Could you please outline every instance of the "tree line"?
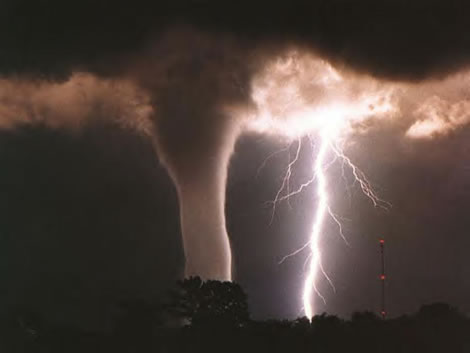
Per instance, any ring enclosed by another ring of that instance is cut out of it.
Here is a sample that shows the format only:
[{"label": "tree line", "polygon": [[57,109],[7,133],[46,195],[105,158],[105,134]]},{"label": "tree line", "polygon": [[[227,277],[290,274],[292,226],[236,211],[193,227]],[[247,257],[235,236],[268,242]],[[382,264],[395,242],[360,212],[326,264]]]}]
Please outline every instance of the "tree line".
[{"label": "tree line", "polygon": [[131,300],[120,303],[116,310],[113,330],[109,332],[90,332],[74,327],[45,322],[40,315],[23,309],[13,310],[1,319],[0,334],[0,353],[83,353],[106,352],[120,353],[181,352],[224,352],[228,353],[255,352],[284,353],[291,352],[334,353],[338,352],[385,353],[431,353],[435,352],[470,353],[470,319],[448,304],[438,303],[422,306],[418,312],[396,318],[384,320],[371,312],[355,312],[349,321],[329,314],[316,315],[311,321],[305,317],[294,320],[277,320],[257,321],[251,320],[245,292],[239,285],[233,282],[203,281],[197,277],[178,281],[166,299],[154,302]]}]

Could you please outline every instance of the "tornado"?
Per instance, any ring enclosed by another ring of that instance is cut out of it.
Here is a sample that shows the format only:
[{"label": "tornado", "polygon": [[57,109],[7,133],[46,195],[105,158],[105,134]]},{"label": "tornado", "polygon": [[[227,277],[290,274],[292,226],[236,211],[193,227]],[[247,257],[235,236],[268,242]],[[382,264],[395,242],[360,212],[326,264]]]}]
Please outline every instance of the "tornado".
[{"label": "tornado", "polygon": [[177,188],[180,208],[180,218],[185,258],[185,277],[199,276],[203,279],[213,279],[227,281],[232,279],[231,254],[230,243],[226,228],[225,213],[225,201],[227,170],[236,135],[232,132],[226,136],[226,141],[210,154],[198,160],[193,166],[191,172],[185,173],[176,171],[169,166],[170,173]]},{"label": "tornado", "polygon": [[[232,279],[231,272],[231,253],[229,237],[226,230],[225,209],[225,202],[226,184],[228,168],[237,135],[236,125],[227,118],[206,110],[198,112],[194,110],[194,104],[185,104],[185,99],[181,98],[182,102],[176,103],[178,108],[166,113],[172,118],[164,119],[156,125],[156,140],[157,152],[161,161],[166,168],[177,190],[179,205],[181,230],[185,257],[185,277],[198,276],[205,280],[214,280],[228,281]],[[185,125],[179,126],[179,117],[185,121]],[[197,115],[204,115],[206,120],[198,119]],[[208,120],[210,125],[202,124]]]},{"label": "tornado", "polygon": [[179,201],[180,220],[185,259],[185,277],[198,276],[205,280],[211,279],[227,281],[232,279],[231,249],[226,227],[225,210],[226,181],[230,158],[243,123],[243,114],[237,113],[251,104],[251,79],[259,66],[258,54],[250,58],[249,53],[256,53],[253,49],[228,36],[212,36],[187,27],[170,30],[147,49],[144,55],[132,59],[132,66],[129,70],[129,75],[149,92],[154,110],[154,141],[160,161],[166,168],[176,188]]}]

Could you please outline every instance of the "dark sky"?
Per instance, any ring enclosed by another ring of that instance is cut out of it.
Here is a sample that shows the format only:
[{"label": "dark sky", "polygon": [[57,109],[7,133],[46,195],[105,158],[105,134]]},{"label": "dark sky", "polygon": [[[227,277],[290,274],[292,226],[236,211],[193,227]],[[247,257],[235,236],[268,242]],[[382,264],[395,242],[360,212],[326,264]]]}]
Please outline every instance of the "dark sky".
[{"label": "dark sky", "polygon": [[257,42],[268,42],[274,46],[280,39],[303,44],[316,49],[330,59],[352,65],[358,69],[389,77],[411,79],[421,79],[430,75],[446,73],[468,64],[470,52],[470,40],[467,35],[470,25],[467,20],[470,10],[470,6],[466,0],[384,0],[379,2],[374,0],[293,0],[288,2],[267,0],[227,2],[212,0],[164,0],[156,2],[149,0],[116,0],[111,4],[107,1],[85,0],[66,2],[59,0],[4,0],[0,6],[0,47],[3,54],[0,60],[0,72],[26,72],[44,75],[60,76],[68,73],[72,68],[85,67],[108,74],[120,66],[115,60],[111,66],[108,61],[120,54],[136,51],[145,46],[153,36],[158,35],[170,26],[177,24],[189,24],[213,33],[232,33],[245,40]]},{"label": "dark sky", "polygon": [[[40,311],[52,319],[84,322],[92,327],[105,325],[116,302],[130,298],[151,298],[167,288],[182,274],[183,264],[176,194],[166,172],[157,162],[151,145],[135,135],[107,126],[100,126],[75,134],[36,127],[23,128],[1,134],[0,159],[3,171],[0,176],[1,275],[4,283],[0,294],[3,309],[17,305]],[[342,187],[335,188],[335,208],[345,219],[345,234],[351,244],[348,248],[340,238],[333,223],[327,226],[325,236],[325,266],[336,286],[336,294],[323,282],[321,287],[328,301],[323,310],[345,316],[356,310],[377,310],[379,303],[379,265],[378,238],[383,235],[387,241],[388,299],[390,315],[397,315],[416,310],[421,304],[439,300],[449,302],[466,312],[470,311],[468,300],[470,263],[466,252],[469,247],[467,205],[470,199],[470,162],[468,157],[468,130],[437,142],[411,143],[397,141],[388,131],[386,136],[369,136],[349,152],[357,162],[380,187],[382,195],[394,205],[388,213],[377,210],[354,188],[350,204]],[[255,317],[294,317],[300,314],[300,299],[305,253],[278,264],[281,257],[301,246],[308,236],[314,207],[309,191],[291,200],[291,208],[283,203],[270,226],[271,209],[265,203],[274,198],[288,158],[286,153],[271,159],[258,174],[258,169],[266,157],[284,146],[274,139],[256,135],[242,138],[237,145],[230,169],[227,207],[228,227],[233,247],[236,277],[249,294],[251,307]],[[308,150],[299,162],[293,183],[308,175],[310,166]],[[338,180],[338,171],[331,170],[332,180]]]},{"label": "dark sky", "polygon": [[[164,290],[182,275],[184,266],[176,191],[166,171],[159,163],[151,143],[135,133],[97,121],[76,132],[39,125],[20,126],[0,132],[0,311],[19,305],[35,309],[54,319],[80,322],[91,327],[105,327],[115,302],[132,297],[151,298]],[[247,46],[275,47],[280,41],[315,50],[332,62],[388,79],[411,81],[438,77],[468,66],[470,51],[468,2],[462,1],[331,1],[292,1],[278,5],[273,1],[239,1],[230,5],[208,0],[159,2],[158,6],[147,0],[106,2],[92,1],[41,1],[13,0],[0,3],[0,75],[7,78],[22,76],[50,81],[61,80],[78,69],[109,78],[125,68],[130,56],[140,54],[153,39],[175,24],[189,24],[213,34],[228,33]],[[386,237],[388,310],[392,316],[407,313],[430,301],[446,301],[469,313],[470,267],[467,206],[470,201],[469,129],[464,127],[435,139],[423,141],[405,139],[399,125],[385,125],[368,134],[355,136],[346,151],[373,181],[382,197],[394,205],[389,212],[377,210],[354,188],[349,195],[340,182],[340,169],[332,167],[330,176],[334,187],[333,206],[342,217],[350,248],[341,239],[334,224],[327,224],[324,251],[325,267],[336,286],[336,294],[324,282],[320,286],[328,301],[323,310],[345,316],[356,310],[378,310],[379,298],[379,237]],[[230,166],[227,190],[227,219],[235,266],[235,278],[247,290],[254,317],[292,318],[299,315],[305,253],[279,264],[280,258],[304,244],[309,234],[315,203],[309,191],[280,206],[271,224],[271,209],[265,203],[275,197],[288,161],[288,152],[276,155],[257,173],[266,157],[286,146],[277,138],[250,134],[239,139]],[[292,181],[298,183],[310,174],[310,150],[304,150]]]}]

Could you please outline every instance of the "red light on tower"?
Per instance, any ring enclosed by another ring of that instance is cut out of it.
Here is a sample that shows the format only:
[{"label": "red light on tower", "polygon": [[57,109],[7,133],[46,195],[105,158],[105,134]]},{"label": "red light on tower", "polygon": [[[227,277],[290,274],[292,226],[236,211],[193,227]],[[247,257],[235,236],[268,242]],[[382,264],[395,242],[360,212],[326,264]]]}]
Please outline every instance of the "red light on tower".
[{"label": "red light on tower", "polygon": [[380,313],[383,319],[385,319],[387,314],[385,308],[385,278],[386,280],[385,271],[385,267],[384,250],[384,246],[385,240],[383,239],[379,239],[381,258],[381,272],[380,276],[381,284],[381,309]]}]

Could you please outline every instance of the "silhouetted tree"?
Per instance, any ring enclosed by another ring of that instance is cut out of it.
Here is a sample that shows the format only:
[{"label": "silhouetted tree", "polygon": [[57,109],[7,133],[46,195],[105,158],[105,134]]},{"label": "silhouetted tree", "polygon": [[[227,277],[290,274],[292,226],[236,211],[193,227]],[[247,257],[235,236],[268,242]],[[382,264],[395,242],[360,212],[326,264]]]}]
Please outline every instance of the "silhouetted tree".
[{"label": "silhouetted tree", "polygon": [[362,325],[376,325],[377,323],[380,319],[374,312],[368,311],[364,311],[366,312],[354,312],[351,317],[351,319],[352,323]]},{"label": "silhouetted tree", "polygon": [[293,327],[301,331],[305,331],[307,332],[311,330],[312,326],[310,320],[306,317],[302,317],[293,321]]},{"label": "silhouetted tree", "polygon": [[434,303],[422,306],[417,314],[417,317],[422,320],[433,321],[439,321],[439,322],[451,320],[461,320],[465,317],[458,311],[458,309],[446,303],[436,302],[438,303]]},{"label": "silhouetted tree", "polygon": [[172,312],[192,326],[209,325],[219,325],[236,327],[240,327],[247,323],[249,319],[249,314],[247,301],[247,297],[243,290],[238,284],[231,282],[222,282],[213,280],[203,281],[198,277],[193,277],[178,282],[176,288],[173,293],[173,299],[171,305]]},{"label": "silhouetted tree", "polygon": [[470,320],[455,308],[443,303],[437,303],[423,306],[414,314],[383,320],[371,312],[355,312],[350,320],[343,320],[335,316],[324,314],[315,316],[312,321],[302,317],[294,321],[282,320],[249,321],[245,294],[236,283],[209,281],[204,282],[197,278],[179,281],[174,293],[172,306],[163,308],[186,320],[184,327],[172,327],[167,325],[166,313],[161,305],[138,300],[128,301],[120,305],[114,334],[87,331],[81,328],[61,323],[46,322],[39,316],[24,309],[14,310],[0,317],[0,353],[106,353],[143,353],[156,352],[179,353],[218,353],[222,351],[226,353],[255,352],[286,353],[324,352],[333,353],[355,352],[368,353],[470,353]]}]

